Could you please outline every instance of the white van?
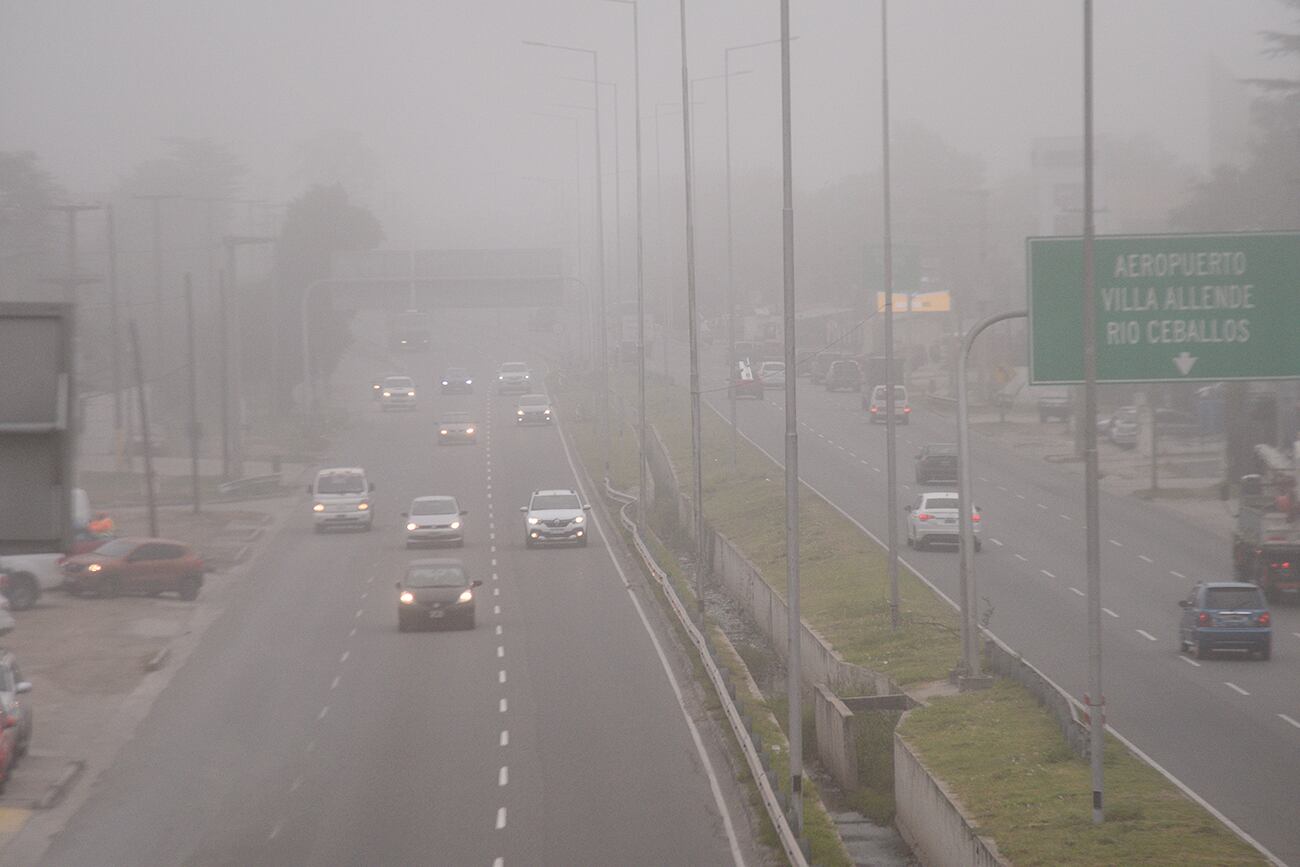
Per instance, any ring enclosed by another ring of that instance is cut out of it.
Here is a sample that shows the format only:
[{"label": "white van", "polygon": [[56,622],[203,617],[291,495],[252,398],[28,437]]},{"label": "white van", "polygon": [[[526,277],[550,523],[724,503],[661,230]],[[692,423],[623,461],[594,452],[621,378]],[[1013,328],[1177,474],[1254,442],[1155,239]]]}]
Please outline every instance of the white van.
[{"label": "white van", "polygon": [[312,497],[312,506],[315,531],[319,533],[332,528],[359,527],[364,530],[370,530],[373,523],[373,514],[370,495],[375,489],[374,483],[368,481],[364,469],[357,467],[326,468],[318,472],[315,482],[307,488]]},{"label": "white van", "polygon": [[[869,397],[863,394],[863,408],[868,410],[870,421],[874,423],[887,421],[887,399],[888,395],[887,386],[883,385],[875,385]],[[896,423],[905,425],[909,423],[911,408],[908,402],[907,388],[902,385],[894,385],[894,416]]]}]

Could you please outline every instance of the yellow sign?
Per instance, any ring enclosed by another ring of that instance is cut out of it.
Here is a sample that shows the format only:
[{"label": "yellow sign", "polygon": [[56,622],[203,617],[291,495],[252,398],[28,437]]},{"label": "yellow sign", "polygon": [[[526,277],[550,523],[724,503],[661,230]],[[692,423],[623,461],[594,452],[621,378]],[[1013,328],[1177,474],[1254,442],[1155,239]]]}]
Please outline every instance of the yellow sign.
[{"label": "yellow sign", "polygon": [[[893,292],[893,307],[895,313],[913,312],[918,313],[947,312],[951,310],[951,300],[950,293],[946,290],[911,294],[903,292]],[[885,293],[877,292],[877,312],[883,312],[885,308]]]}]

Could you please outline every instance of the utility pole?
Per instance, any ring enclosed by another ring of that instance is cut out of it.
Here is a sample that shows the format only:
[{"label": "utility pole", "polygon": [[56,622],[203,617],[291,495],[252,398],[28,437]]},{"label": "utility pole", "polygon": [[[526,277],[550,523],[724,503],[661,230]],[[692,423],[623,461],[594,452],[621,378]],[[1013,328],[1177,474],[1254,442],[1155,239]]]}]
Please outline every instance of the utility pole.
[{"label": "utility pole", "polygon": [[143,372],[138,333],[135,321],[131,320],[129,325],[134,364],[134,369],[139,411],[143,440],[143,455],[145,472],[146,496],[150,533],[151,538],[159,536],[155,491],[155,484],[152,457],[152,446]]},{"label": "utility pole", "polygon": [[197,380],[192,275],[186,271],[184,278],[188,352],[189,422],[188,433],[190,442],[193,512],[197,515],[201,510],[201,502],[199,464],[199,455],[200,433],[197,406]]},{"label": "utility pole", "polygon": [[[900,604],[898,574],[899,563],[897,522],[898,504],[896,453],[897,426],[894,413],[896,404],[893,326],[893,279],[889,93],[888,60],[887,0],[881,0],[882,100],[882,178],[884,294],[885,298],[884,332],[886,364],[886,409],[887,521],[888,573],[890,585],[890,620],[892,629],[897,630],[900,626]],[[967,504],[959,503],[960,508],[967,508]]]},{"label": "utility pole", "polygon": [[123,468],[122,460],[125,449],[123,428],[122,377],[120,351],[118,283],[115,214],[113,204],[106,204],[104,208],[106,220],[106,233],[110,314],[109,320],[111,377],[113,393],[113,421],[115,466],[120,472]]},{"label": "utility pole", "polygon": [[226,276],[224,270],[219,270],[217,276],[218,283],[219,355],[219,376],[221,432],[222,478],[228,481],[231,477],[230,390],[229,379],[229,325]]}]

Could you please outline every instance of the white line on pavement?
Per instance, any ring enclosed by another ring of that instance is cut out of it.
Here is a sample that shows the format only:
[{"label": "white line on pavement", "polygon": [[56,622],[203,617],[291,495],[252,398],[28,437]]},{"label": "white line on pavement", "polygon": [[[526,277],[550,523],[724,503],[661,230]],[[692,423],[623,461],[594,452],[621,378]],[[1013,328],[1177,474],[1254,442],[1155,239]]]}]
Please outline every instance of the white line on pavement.
[{"label": "white line on pavement", "polygon": [[329,708],[328,704],[322,708],[318,715],[317,720],[321,720],[327,715]]},{"label": "white line on pavement", "polygon": [[1067,514],[1062,513],[1058,515],[1062,519],[1068,521],[1072,521],[1072,517]]},{"label": "white line on pavement", "polygon": [[504,646],[497,646],[497,658],[504,658]]},{"label": "white line on pavement", "polygon": [[1084,597],[1086,594],[1082,591],[1075,587],[1072,586],[1068,589],[1080,597]]},{"label": "white line on pavement", "polygon": [[493,595],[495,596],[499,596],[499,588],[495,587],[493,589]]},{"label": "white line on pavement", "polygon": [[492,558],[491,560],[491,564],[493,567],[497,566],[497,562],[496,558]]},{"label": "white line on pavement", "polygon": [[501,635],[503,629],[502,625],[498,624],[495,628],[495,635]]},{"label": "white line on pavement", "polygon": [[331,691],[335,690],[338,686],[340,681],[340,676],[335,676],[330,686]]},{"label": "white line on pavement", "polygon": [[301,787],[303,783],[303,777],[297,777],[291,786],[290,791],[292,792],[297,791]]},{"label": "white line on pavement", "polygon": [[356,627],[353,627],[350,632],[348,637],[350,638],[355,636],[357,631]]},{"label": "white line on pavement", "polygon": [[1122,543],[1114,539],[1109,539],[1108,541],[1112,546],[1119,547],[1123,547]]},{"label": "white line on pavement", "polygon": [[273,840],[278,836],[282,828],[283,823],[279,821],[273,828],[270,833],[268,837],[268,841]]},{"label": "white line on pavement", "polygon": [[500,613],[500,606],[498,605],[494,605],[494,614],[499,615]]},{"label": "white line on pavement", "polygon": [[499,745],[503,747],[508,746],[509,742],[509,735],[508,730],[503,729],[500,734]]},{"label": "white line on pavement", "polygon": [[1016,495],[1017,499],[1023,500],[1028,499],[1022,494],[1018,494]]},{"label": "white line on pavement", "polygon": [[1037,503],[1036,506],[1042,510],[1047,510],[1048,508],[1047,504]]},{"label": "white line on pavement", "polygon": [[1193,665],[1200,669],[1201,664],[1189,656],[1184,656],[1180,653],[1177,657],[1189,665]]},{"label": "white line on pavement", "polygon": [[506,810],[505,806],[498,808],[496,823],[496,829],[499,830],[504,829],[506,825]]},{"label": "white line on pavement", "polygon": [[1017,553],[1017,554],[1013,555],[1018,559],[1023,562],[1027,562],[1028,558],[1022,555]]},{"label": "white line on pavement", "polygon": [[1296,728],[1300,730],[1300,722],[1289,716],[1280,712],[1278,716],[1286,722]]},{"label": "white line on pavement", "polygon": [[499,701],[499,712],[503,713],[507,712],[508,706],[507,699],[502,697]]},{"label": "white line on pavement", "polygon": [[504,859],[501,857],[496,857],[493,862],[493,867],[504,867]]},{"label": "white line on pavement", "polygon": [[1003,492],[1007,492],[1009,490],[1004,486],[1000,485],[999,484],[998,489]]},{"label": "white line on pavement", "polygon": [[498,573],[494,572],[492,574],[492,580],[495,581],[499,580],[499,576]]},{"label": "white line on pavement", "polygon": [[1144,637],[1150,641],[1154,642],[1158,640],[1156,637],[1142,629],[1137,629],[1136,632]]},{"label": "white line on pavement", "polygon": [[1147,563],[1153,563],[1154,561],[1149,557],[1145,555],[1139,554],[1137,558]]},{"label": "white line on pavement", "polygon": [[498,675],[498,681],[502,684],[506,683],[506,679],[507,679],[505,670],[499,670]]},{"label": "white line on pavement", "polygon": [[341,655],[340,660],[340,664],[345,663],[350,655],[350,651],[344,651]]},{"label": "white line on pavement", "polygon": [[998,546],[1003,546],[1003,543],[999,540],[995,538],[989,538],[990,543],[994,544]]},{"label": "white line on pavement", "polygon": [[498,786],[506,786],[508,783],[508,766],[502,766],[499,771],[498,780]]},{"label": "white line on pavement", "polygon": [[364,611],[364,609],[359,608],[355,613],[355,618],[359,618],[363,615]]},{"label": "white line on pavement", "polygon": [[1245,696],[1249,696],[1251,693],[1235,684],[1231,682],[1224,682],[1226,686],[1235,691],[1241,695]]},{"label": "white line on pavement", "polygon": [[1055,575],[1049,571],[1044,569],[1040,569],[1041,574],[1042,574],[1049,578],[1055,578]]},{"label": "white line on pavement", "polygon": [[1119,615],[1111,609],[1103,607],[1102,611],[1113,618],[1118,619]]},{"label": "white line on pavement", "polygon": [[873,466],[872,468],[873,472],[880,473],[881,471],[879,467],[875,467]]},{"label": "white line on pavement", "polygon": [[1178,572],[1179,571],[1170,570],[1169,574],[1175,577],[1182,579],[1186,579],[1187,576],[1182,573]]},{"label": "white line on pavement", "polygon": [[983,482],[989,482],[989,479],[985,477],[979,477],[979,480]]}]

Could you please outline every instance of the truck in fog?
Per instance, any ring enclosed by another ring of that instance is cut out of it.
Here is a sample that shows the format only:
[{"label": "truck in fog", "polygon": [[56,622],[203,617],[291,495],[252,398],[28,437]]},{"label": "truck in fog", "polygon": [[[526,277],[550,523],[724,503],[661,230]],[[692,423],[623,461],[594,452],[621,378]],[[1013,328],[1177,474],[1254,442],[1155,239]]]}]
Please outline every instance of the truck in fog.
[{"label": "truck in fog", "polygon": [[1297,500],[1297,471],[1295,455],[1289,457],[1269,445],[1256,445],[1256,452],[1264,472],[1243,477],[1241,481],[1241,494],[1233,537],[1233,559],[1236,577],[1259,585],[1270,600],[1276,601],[1282,597],[1300,598],[1300,504]]},{"label": "truck in fog", "polygon": [[410,309],[398,315],[394,321],[392,332],[392,344],[394,349],[417,350],[425,350],[429,348],[430,342],[430,326],[428,314],[420,310]]}]

